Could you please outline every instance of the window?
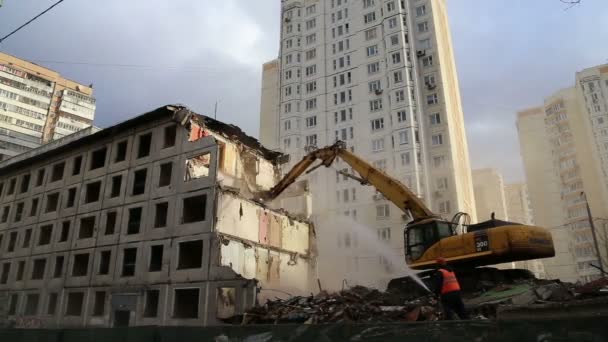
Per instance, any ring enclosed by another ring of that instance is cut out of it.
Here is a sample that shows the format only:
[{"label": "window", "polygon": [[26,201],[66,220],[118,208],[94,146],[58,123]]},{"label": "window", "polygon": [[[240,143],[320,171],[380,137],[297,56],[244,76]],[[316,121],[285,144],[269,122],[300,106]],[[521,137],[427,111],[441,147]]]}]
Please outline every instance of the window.
[{"label": "window", "polygon": [[20,192],[21,194],[26,193],[29,189],[31,177],[30,173],[22,176],[21,181],[20,188]]},{"label": "window", "polygon": [[399,144],[403,145],[404,144],[408,144],[409,140],[408,136],[408,132],[406,131],[401,131],[398,133],[399,139]]},{"label": "window", "polygon": [[306,61],[308,61],[314,59],[316,56],[316,49],[313,49],[306,51],[305,54]]},{"label": "window", "polygon": [[371,40],[376,38],[377,37],[377,33],[376,28],[372,28],[365,31],[365,39],[367,40]]},{"label": "window", "polygon": [[101,189],[101,181],[97,181],[97,182],[90,183],[86,185],[85,205],[86,204],[87,204],[99,201],[100,197]]},{"label": "window", "polygon": [[134,196],[144,194],[146,189],[147,169],[141,169],[134,172],[134,179],[132,191],[132,195]]},{"label": "window", "polygon": [[386,160],[384,159],[379,160],[375,161],[372,163],[375,168],[385,171],[387,166]]},{"label": "window", "polygon": [[60,193],[57,192],[50,194],[47,195],[47,201],[45,211],[45,213],[49,213],[57,211],[58,207],[59,199],[59,194]]},{"label": "window", "polygon": [[306,117],[306,127],[309,128],[315,127],[317,124],[317,118],[316,116]]},{"label": "window", "polygon": [[177,126],[175,125],[171,125],[164,128],[164,139],[163,148],[167,148],[175,146],[176,140],[177,130]]},{"label": "window", "polygon": [[152,133],[148,133],[139,136],[139,140],[137,156],[138,160],[140,158],[148,157],[150,155],[152,139]]},{"label": "window", "polygon": [[410,164],[410,153],[408,152],[404,152],[406,153],[402,153],[400,157],[401,157],[401,162],[402,166],[405,166]]},{"label": "window", "polygon": [[150,260],[148,272],[157,272],[162,270],[163,251],[164,247],[163,245],[158,245],[154,246],[150,246]]},{"label": "window", "polygon": [[80,174],[82,167],[83,156],[78,156],[73,159],[72,171],[72,175],[74,176]]},{"label": "window", "polygon": [[74,207],[76,199],[76,192],[77,188],[73,187],[75,188],[72,188],[68,189],[68,195],[66,204],[66,208],[70,208]]},{"label": "window", "polygon": [[431,48],[431,44],[430,39],[424,39],[419,41],[419,48],[424,49],[429,49]]},{"label": "window", "polygon": [[367,56],[369,57],[374,56],[378,54],[378,46],[376,45],[371,46],[367,47]]},{"label": "window", "polygon": [[108,149],[104,147],[95,151],[93,151],[91,157],[90,170],[93,170],[101,168],[105,166],[105,162],[107,150]]},{"label": "window", "polygon": [[156,203],[155,207],[155,211],[154,228],[160,228],[165,227],[167,226],[168,206],[168,202],[163,202],[159,203]]},{"label": "window", "polygon": [[423,21],[425,22],[418,23],[417,27],[419,32],[427,32],[429,30],[428,23],[427,21]]},{"label": "window", "polygon": [[307,36],[306,37],[306,44],[309,45],[314,44],[316,41],[316,33],[314,33]]},{"label": "window", "polygon": [[158,315],[159,296],[160,292],[159,290],[146,290],[145,295],[145,299],[144,312],[143,316],[146,318],[150,318],[157,317]]},{"label": "window", "polygon": [[7,284],[10,271],[11,264],[9,261],[8,263],[4,263],[2,269],[2,273],[0,277],[0,284]]},{"label": "window", "polygon": [[315,134],[311,135],[306,136],[306,146],[317,146],[317,135]]},{"label": "window", "polygon": [[416,15],[418,16],[422,16],[426,14],[426,7],[427,6],[424,5],[416,7]]},{"label": "window", "polygon": [[116,149],[117,147],[114,162],[116,163],[121,162],[126,160],[127,149],[128,145],[128,140],[127,142],[126,140],[118,143],[117,142]]},{"label": "window", "polygon": [[18,266],[17,274],[16,277],[16,281],[22,281],[24,276],[25,265],[25,261],[19,261]]},{"label": "window", "polygon": [[375,80],[377,81],[372,81],[368,83],[369,92],[375,92],[379,93],[381,90],[381,81],[379,80]]},{"label": "window", "polygon": [[427,88],[432,89],[432,87],[435,87],[435,76],[433,75],[425,75],[424,78],[424,82],[427,87]]},{"label": "window", "polygon": [[400,90],[395,92],[395,100],[397,103],[402,102],[406,99],[405,98],[404,90]]},{"label": "window", "polygon": [[317,83],[318,82],[314,81],[306,84],[306,89],[307,93],[310,93],[316,91],[317,87]]},{"label": "window", "polygon": [[376,131],[381,130],[384,128],[384,120],[383,118],[379,118],[371,121],[371,127],[372,131]]},{"label": "window", "polygon": [[85,217],[80,219],[80,227],[78,237],[78,239],[84,239],[91,238],[94,236],[95,228],[95,216],[88,216],[90,217]]},{"label": "window", "polygon": [[384,218],[388,218],[390,215],[390,211],[389,206],[388,204],[385,204],[381,205],[377,205],[376,208],[376,217],[379,218],[383,219]]},{"label": "window", "polygon": [[430,124],[432,125],[436,125],[441,124],[441,117],[440,113],[435,113],[430,115]]},{"label": "window", "polygon": [[140,226],[142,217],[142,211],[143,211],[142,207],[133,207],[135,208],[130,208],[128,211],[128,218],[127,235],[139,234],[140,230]]},{"label": "window", "polygon": [[122,175],[117,175],[112,177],[111,183],[111,187],[110,198],[114,198],[120,196],[120,192],[122,183]]},{"label": "window", "polygon": [[406,111],[400,111],[396,113],[397,119],[397,121],[400,122],[406,122],[407,120],[407,116]]},{"label": "window", "polygon": [[374,5],[375,1],[373,0],[363,0],[363,6],[364,8],[368,8]]},{"label": "window", "polygon": [[112,252],[108,250],[106,251],[102,251],[100,254],[100,260],[98,274],[101,275],[108,275],[110,271],[111,253]]},{"label": "window", "polygon": [[39,299],[40,295],[38,294],[27,294],[26,299],[26,303],[24,311],[24,315],[28,316],[32,316],[37,315],[39,303]]},{"label": "window", "polygon": [[372,13],[365,14],[364,17],[364,23],[370,23],[376,20],[376,16],[375,12],[370,12]]},{"label": "window", "polygon": [[123,259],[121,276],[126,277],[135,276],[136,264],[137,252],[137,248],[125,248],[123,252]]},{"label": "window", "polygon": [[110,211],[106,213],[105,231],[104,235],[111,235],[115,233],[117,217],[117,212],[115,211]]},{"label": "window", "polygon": [[63,270],[65,258],[65,257],[61,255],[55,257],[55,262],[53,274],[53,278],[59,278],[63,276]]},{"label": "window", "polygon": [[82,310],[84,299],[84,292],[73,292],[68,294],[67,298],[67,302],[65,316],[82,316]]},{"label": "window", "polygon": [[60,233],[58,242],[65,242],[68,240],[70,228],[70,221],[65,221],[63,222],[62,223],[62,227]]},{"label": "window", "polygon": [[19,295],[19,294],[14,293],[16,294],[11,294],[9,302],[8,315],[15,315],[16,313]]},{"label": "window", "polygon": [[403,73],[400,71],[396,71],[398,72],[394,72],[393,77],[394,75],[394,83],[399,83],[403,82]]},{"label": "window", "polygon": [[[43,185],[45,173],[45,169],[43,168],[41,169],[39,169],[37,173],[36,187],[41,186]],[[0,192],[1,194],[1,190]]]},{"label": "window", "polygon": [[36,259],[33,261],[33,265],[31,277],[32,280],[40,280],[44,278],[44,276],[46,265],[46,259],[42,258],[44,259]]},{"label": "window", "polygon": [[377,230],[378,240],[383,241],[390,241],[391,237],[391,229],[389,228],[381,228]]},{"label": "window", "polygon": [[[53,164],[51,175],[51,182],[60,181],[63,177],[63,175],[65,167],[65,162],[61,162],[54,165]],[[11,188],[10,186],[9,189],[9,194],[12,194]],[[12,181],[11,179],[11,184],[14,183],[14,178]],[[12,188],[14,188],[13,184]]]},{"label": "window", "polygon": [[46,313],[48,314],[46,315],[55,315],[57,305],[58,297],[58,293],[50,293],[48,296],[47,309]]},{"label": "window", "polygon": [[433,105],[438,104],[438,97],[437,93],[432,93],[434,94],[427,95],[427,104],[429,105]]},{"label": "window", "polygon": [[45,225],[40,227],[38,246],[50,245],[52,237],[53,225],[51,224],[49,225]]},{"label": "window", "polygon": [[306,110],[312,110],[317,108],[317,99],[316,98],[312,99],[306,100]]},{"label": "window", "polygon": [[436,156],[434,157],[433,158],[433,163],[435,168],[440,168],[445,162],[445,156]]},{"label": "window", "polygon": [[398,51],[397,53],[393,53],[392,56],[392,60],[393,64],[397,64],[401,62],[401,55]]},{"label": "window", "polygon": [[399,44],[399,36],[395,34],[390,37],[391,42],[391,46],[392,45],[394,46]]},{"label": "window", "polygon": [[24,202],[21,202],[16,205],[16,209],[15,214],[14,221],[17,222],[21,221],[23,215],[24,207]]},{"label": "window", "polygon": [[384,138],[379,138],[381,139],[376,139],[372,140],[372,152],[379,152],[384,150],[385,141]]},{"label": "window", "polygon": [[314,18],[307,21],[306,22],[306,30],[310,30],[315,28],[316,26],[316,18]]},{"label": "window", "polygon": [[379,99],[371,100],[370,103],[370,110],[371,112],[378,111],[382,109],[382,100],[381,98]]},{"label": "window", "polygon": [[390,12],[394,10],[395,10],[395,3],[396,2],[392,1],[388,3],[387,4],[387,11]]},{"label": "window", "polygon": [[305,75],[307,76],[311,76],[316,74],[316,65],[313,65],[306,67],[305,71]]},{"label": "window", "polygon": [[440,190],[448,189],[448,179],[444,177],[436,179],[436,181],[437,189]]},{"label": "window", "polygon": [[9,236],[9,243],[7,248],[7,252],[12,252],[16,249],[15,248],[17,241],[18,233],[16,232],[11,232]]},{"label": "window", "polygon": [[192,241],[183,242],[179,243],[178,250],[178,263],[177,270],[188,269],[202,268],[203,240],[196,240]]},{"label": "window", "polygon": [[422,60],[423,67],[429,67],[433,65],[433,60],[432,56],[425,56],[427,57],[423,57]]},{"label": "window", "polygon": [[32,229],[28,229],[25,231],[25,235],[24,240],[22,246],[22,248],[27,248],[31,245],[30,244],[32,233]]},{"label": "window", "polygon": [[435,134],[437,135],[432,135],[432,145],[442,145],[443,143],[443,139],[441,134]]},{"label": "window", "polygon": [[183,224],[185,224],[203,221],[206,219],[206,203],[207,195],[199,195],[197,196],[189,197],[183,199],[183,204],[181,222]]},{"label": "window", "polygon": [[368,74],[373,74],[379,72],[380,68],[379,62],[376,62],[368,64],[367,68],[368,70]]},{"label": "window", "polygon": [[439,212],[443,214],[446,214],[450,212],[451,210],[450,206],[450,202],[448,201],[443,201],[439,203]]},{"label": "window", "polygon": [[187,319],[190,318],[198,318],[199,290],[198,288],[191,288],[187,289],[174,289],[173,318]]},{"label": "window", "polygon": [[103,316],[105,312],[105,306],[106,292],[104,291],[96,291],[95,294],[94,299],[94,303],[92,316],[95,317]]},{"label": "window", "polygon": [[397,27],[397,18],[393,17],[388,20],[388,25],[389,29],[393,29]]}]

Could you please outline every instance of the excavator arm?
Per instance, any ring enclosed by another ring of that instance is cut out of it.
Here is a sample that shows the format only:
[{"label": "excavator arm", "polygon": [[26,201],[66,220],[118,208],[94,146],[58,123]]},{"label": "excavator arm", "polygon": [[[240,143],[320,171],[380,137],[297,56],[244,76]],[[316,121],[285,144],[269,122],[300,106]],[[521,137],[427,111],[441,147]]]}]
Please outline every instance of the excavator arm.
[{"label": "excavator arm", "polygon": [[[321,166],[329,167],[335,160],[338,157],[348,164],[355,171],[359,174],[360,178],[358,178],[362,183],[372,185],[386,198],[398,207],[405,212],[409,212],[414,220],[436,216],[421,200],[402,183],[376,168],[354,154],[347,150],[344,142],[339,141],[332,145],[313,151],[307,155],[299,162],[270,190],[258,193],[256,197],[263,201],[269,201],[274,199],[280,195],[284,190],[298,179],[303,173],[309,173]],[[309,169],[309,168],[317,159],[321,161],[319,164]]]}]

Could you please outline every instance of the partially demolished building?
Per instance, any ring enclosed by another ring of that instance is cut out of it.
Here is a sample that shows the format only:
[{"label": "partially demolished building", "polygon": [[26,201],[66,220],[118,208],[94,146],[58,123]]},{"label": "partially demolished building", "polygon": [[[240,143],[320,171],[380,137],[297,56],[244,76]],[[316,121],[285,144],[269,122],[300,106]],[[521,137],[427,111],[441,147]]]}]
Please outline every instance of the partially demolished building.
[{"label": "partially demolished building", "polygon": [[315,279],[314,232],[312,225],[281,210],[273,210],[249,200],[251,192],[272,188],[280,175],[278,161],[283,155],[268,150],[236,127],[196,114],[181,106],[166,106],[88,136],[67,137],[50,147],[45,146],[0,163],[0,298],[7,299],[0,306],[0,316],[15,321],[29,319],[28,326],[212,325],[250,308],[261,297],[310,292],[311,279]]}]

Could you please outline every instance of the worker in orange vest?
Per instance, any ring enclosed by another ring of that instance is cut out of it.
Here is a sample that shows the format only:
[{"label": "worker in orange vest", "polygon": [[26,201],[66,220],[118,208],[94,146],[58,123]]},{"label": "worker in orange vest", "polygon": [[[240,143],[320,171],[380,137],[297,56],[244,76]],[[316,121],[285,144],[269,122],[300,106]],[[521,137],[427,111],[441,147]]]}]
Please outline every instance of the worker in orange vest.
[{"label": "worker in orange vest", "polygon": [[440,299],[445,312],[446,319],[451,319],[452,313],[456,313],[460,319],[468,319],[468,317],[461,296],[461,289],[453,269],[449,266],[444,258],[440,257],[436,261],[438,267],[436,275],[435,288],[436,292]]}]

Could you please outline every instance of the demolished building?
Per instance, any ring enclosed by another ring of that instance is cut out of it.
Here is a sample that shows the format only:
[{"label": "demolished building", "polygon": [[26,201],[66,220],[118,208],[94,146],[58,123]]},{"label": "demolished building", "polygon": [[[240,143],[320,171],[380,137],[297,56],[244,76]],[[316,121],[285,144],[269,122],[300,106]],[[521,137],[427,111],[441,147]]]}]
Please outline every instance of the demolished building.
[{"label": "demolished building", "polygon": [[282,199],[303,213],[297,217],[250,200],[252,192],[270,189],[280,177],[279,163],[283,155],[266,149],[238,128],[195,113],[182,106],[165,106],[90,135],[66,137],[51,148],[45,146],[0,163],[0,318],[18,322],[27,321],[29,327],[168,325],[211,325],[243,312],[268,297],[309,293],[316,272],[314,227],[305,219],[308,200],[305,196]]}]

